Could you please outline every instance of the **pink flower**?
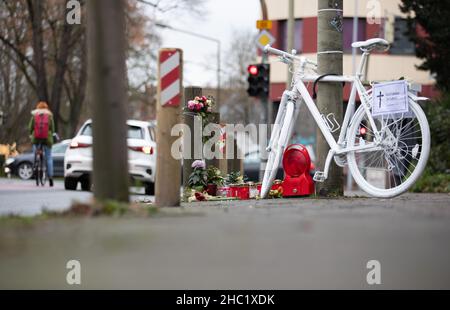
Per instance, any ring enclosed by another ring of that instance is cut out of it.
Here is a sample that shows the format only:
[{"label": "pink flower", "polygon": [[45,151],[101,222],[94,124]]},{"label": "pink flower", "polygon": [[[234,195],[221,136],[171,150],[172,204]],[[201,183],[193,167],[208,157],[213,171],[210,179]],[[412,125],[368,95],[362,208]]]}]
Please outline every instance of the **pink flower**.
[{"label": "pink flower", "polygon": [[195,169],[205,169],[206,165],[204,161],[202,160],[195,160],[192,165],[191,167]]},{"label": "pink flower", "polygon": [[206,96],[202,96],[201,99],[206,102],[207,98]]},{"label": "pink flower", "polygon": [[189,101],[188,102],[188,109],[193,110],[194,110],[196,105],[195,101],[191,100]]}]

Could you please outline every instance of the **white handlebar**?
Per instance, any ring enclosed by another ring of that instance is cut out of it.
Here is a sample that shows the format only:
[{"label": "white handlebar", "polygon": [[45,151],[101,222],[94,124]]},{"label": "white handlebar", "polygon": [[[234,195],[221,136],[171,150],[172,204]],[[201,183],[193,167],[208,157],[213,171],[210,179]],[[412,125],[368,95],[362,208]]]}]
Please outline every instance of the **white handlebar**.
[{"label": "white handlebar", "polygon": [[264,51],[265,53],[269,53],[280,56],[286,59],[293,60],[297,60],[303,63],[312,65],[317,66],[317,63],[308,59],[304,57],[299,57],[283,51],[273,48],[268,44],[264,47]]}]

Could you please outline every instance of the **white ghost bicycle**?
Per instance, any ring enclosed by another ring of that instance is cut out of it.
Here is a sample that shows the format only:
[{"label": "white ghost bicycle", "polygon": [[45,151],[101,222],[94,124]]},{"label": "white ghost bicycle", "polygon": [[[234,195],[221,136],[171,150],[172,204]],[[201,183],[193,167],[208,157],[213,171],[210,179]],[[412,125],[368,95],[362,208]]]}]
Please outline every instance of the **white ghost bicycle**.
[{"label": "white ghost bicycle", "polygon": [[[327,179],[330,165],[333,159],[338,166],[348,165],[349,171],[360,188],[371,196],[387,198],[402,194],[414,184],[424,170],[428,159],[430,147],[430,134],[429,127],[425,114],[417,102],[428,98],[418,96],[409,88],[412,84],[408,83],[408,92],[409,112],[374,116],[372,112],[372,88],[364,86],[361,80],[366,62],[372,50],[389,50],[389,43],[383,39],[376,38],[365,41],[352,43],[352,47],[362,49],[361,61],[356,76],[317,75],[317,64],[303,57],[296,56],[294,50],[292,54],[271,47],[267,45],[263,51],[276,55],[293,69],[292,90],[284,90],[267,149],[268,155],[260,197],[265,198],[270,190],[283,154],[291,137],[293,129],[302,101],[306,105],[330,147],[325,163],[323,171],[317,171],[314,176],[315,182],[322,182]],[[318,80],[325,82],[347,82],[352,84],[349,100],[342,124],[338,123],[333,114],[322,115],[317,108],[304,83],[312,82],[316,84]],[[361,104],[355,113],[356,94],[360,97]],[[340,129],[337,142],[332,135]]]}]

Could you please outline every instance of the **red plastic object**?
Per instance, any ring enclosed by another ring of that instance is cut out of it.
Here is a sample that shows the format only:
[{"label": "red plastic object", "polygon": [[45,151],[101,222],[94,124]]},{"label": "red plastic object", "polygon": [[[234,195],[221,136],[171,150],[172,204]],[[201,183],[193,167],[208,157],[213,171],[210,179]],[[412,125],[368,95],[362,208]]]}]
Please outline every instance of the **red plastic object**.
[{"label": "red plastic object", "polygon": [[250,196],[250,190],[249,186],[230,186],[231,197],[236,197],[242,200],[248,200]]},{"label": "red plastic object", "polygon": [[231,192],[230,187],[226,186],[227,187],[218,187],[216,191],[216,195],[221,196],[227,197],[231,197]]},{"label": "red plastic object", "polygon": [[308,151],[303,145],[297,144],[288,146],[283,155],[283,166],[285,173],[285,177],[283,183],[283,197],[302,196],[306,196],[314,194],[314,183],[312,178],[309,174],[309,170],[311,166],[311,160]]}]

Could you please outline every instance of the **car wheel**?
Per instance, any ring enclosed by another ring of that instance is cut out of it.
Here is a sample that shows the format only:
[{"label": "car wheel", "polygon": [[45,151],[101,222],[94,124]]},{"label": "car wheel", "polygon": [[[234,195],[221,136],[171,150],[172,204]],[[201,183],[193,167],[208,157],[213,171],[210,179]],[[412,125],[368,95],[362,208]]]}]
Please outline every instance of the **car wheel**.
[{"label": "car wheel", "polygon": [[150,182],[145,184],[145,194],[148,195],[154,195],[154,183]]},{"label": "car wheel", "polygon": [[64,186],[66,190],[76,190],[78,181],[76,178],[67,177],[65,178],[64,179]]},{"label": "car wheel", "polygon": [[91,190],[91,186],[90,179],[87,177],[80,179],[81,187],[81,189],[84,191],[89,191]]},{"label": "car wheel", "polygon": [[31,179],[33,175],[33,168],[31,163],[26,162],[19,164],[18,168],[17,173],[18,171],[18,175],[21,179],[26,180]]}]

